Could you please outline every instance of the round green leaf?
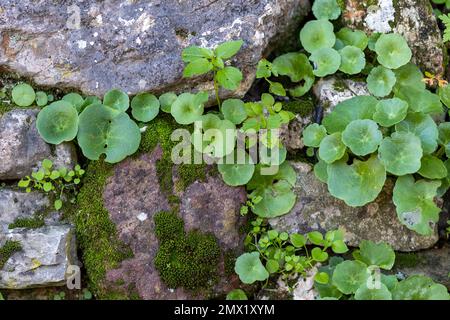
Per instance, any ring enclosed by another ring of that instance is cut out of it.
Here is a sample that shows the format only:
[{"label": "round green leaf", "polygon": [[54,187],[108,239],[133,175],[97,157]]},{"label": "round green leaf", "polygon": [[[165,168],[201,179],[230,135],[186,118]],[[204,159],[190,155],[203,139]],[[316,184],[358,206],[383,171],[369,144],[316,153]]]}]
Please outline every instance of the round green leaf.
[{"label": "round green leaf", "polygon": [[355,294],[355,300],[392,300],[392,295],[390,291],[388,289],[383,283],[379,283],[379,288],[368,288],[366,284],[363,284],[362,286],[358,288]]},{"label": "round green leaf", "polygon": [[328,259],[328,255],[327,252],[322,251],[320,248],[316,247],[312,249],[311,254],[313,259],[318,262],[323,262],[327,260]]},{"label": "round green leaf", "polygon": [[378,129],[378,125],[372,120],[365,119],[363,120],[355,120],[348,124],[346,128],[342,134],[342,142],[356,155],[363,156],[372,153],[376,151],[383,138],[381,131]]},{"label": "round green leaf", "polygon": [[228,99],[224,101],[223,101],[221,109],[225,119],[226,119],[237,125],[241,123],[247,118],[247,114],[245,110],[244,103],[242,100],[238,99]]},{"label": "round green leaf", "polygon": [[394,89],[395,93],[403,89],[407,93],[412,90],[423,90],[427,87],[423,81],[424,76],[418,67],[412,63],[409,63],[395,70],[394,71],[397,80]]},{"label": "round green leaf", "polygon": [[331,195],[344,201],[347,205],[355,207],[362,206],[375,200],[383,188],[386,178],[386,170],[375,154],[366,161],[360,161],[355,159],[352,165],[347,165],[346,161],[342,160],[329,165],[327,169],[328,181],[328,189]]},{"label": "round green leaf", "polygon": [[302,235],[300,234],[294,233],[290,235],[290,241],[294,247],[299,248],[304,247],[306,244],[306,238]]},{"label": "round green leaf", "polygon": [[271,259],[267,261],[266,266],[267,271],[272,274],[278,272],[280,267],[278,261],[273,259]]},{"label": "round green leaf", "polygon": [[340,16],[341,12],[341,10],[336,0],[315,0],[312,9],[314,16],[318,19],[335,20]]},{"label": "round green leaf", "polygon": [[239,86],[243,78],[243,76],[240,70],[234,67],[228,66],[218,71],[216,75],[217,76],[217,80],[222,87],[229,90],[236,90]]},{"label": "round green leaf", "polygon": [[352,30],[349,28],[345,27],[341,29],[336,34],[337,38],[341,41],[344,47],[347,46],[353,46],[358,48],[361,50],[365,50],[368,44],[368,38],[366,34],[362,31],[360,30]]},{"label": "round green leaf", "polygon": [[394,85],[395,85],[396,79],[395,74],[390,70],[382,66],[377,67],[373,68],[367,78],[367,85],[369,92],[378,97],[382,97],[386,96],[390,94]]},{"label": "round green leaf", "polygon": [[391,33],[393,34],[382,34],[377,41],[375,46],[375,50],[378,56],[377,57],[378,62],[385,67],[391,69],[396,69],[406,64],[410,61],[412,57],[412,53],[404,37],[398,34]]},{"label": "round green leaf", "polygon": [[334,29],[333,24],[326,20],[314,20],[306,23],[300,32],[300,40],[303,47],[307,52],[312,53],[317,50],[323,48],[331,48],[335,45],[336,37],[333,31]]},{"label": "round green leaf", "polygon": [[66,95],[61,99],[68,102],[79,112],[81,111],[81,107],[83,106],[84,102],[84,100],[81,95],[80,95],[76,93],[70,93]]},{"label": "round green leaf", "polygon": [[440,181],[431,181],[423,180],[415,181],[413,175],[406,175],[398,178],[395,185],[393,193],[393,201],[396,207],[397,214],[400,221],[410,229],[413,230],[422,235],[433,235],[433,227],[439,218],[440,209],[438,208],[433,200],[441,183]]},{"label": "round green leaf", "polygon": [[314,166],[314,171],[315,175],[321,182],[326,183],[327,183],[328,179],[327,168],[328,164],[324,161],[319,159],[319,160]]},{"label": "round green leaf", "polygon": [[245,253],[238,257],[235,263],[235,271],[238,275],[241,281],[246,284],[251,284],[257,281],[262,281],[266,280],[269,276],[268,271],[264,267],[260,260],[258,252],[253,252],[251,253]]},{"label": "round green leaf", "polygon": [[296,196],[292,189],[292,185],[285,180],[280,180],[278,182],[268,186],[257,188],[252,194],[262,197],[262,200],[253,207],[253,212],[259,216],[263,218],[271,218],[283,215],[289,212],[295,204],[296,200]]},{"label": "round green leaf", "polygon": [[130,118],[126,113],[118,111],[115,109],[98,104],[89,106],[80,114],[78,138],[78,142],[84,155],[91,160],[98,160],[101,154],[106,154],[106,162],[115,163],[122,161],[126,157],[136,152],[139,146],[141,139],[141,135],[139,127]]},{"label": "round green leaf", "polygon": [[353,75],[359,73],[365,68],[366,62],[364,52],[360,49],[354,46],[347,46],[342,49],[338,52],[341,56],[341,64],[339,70],[347,74]]},{"label": "round green leaf", "polygon": [[431,278],[421,275],[413,275],[404,280],[399,282],[396,287],[392,291],[393,299],[396,300],[450,300],[450,296],[447,289],[444,285],[435,283]]},{"label": "round green leaf", "polygon": [[315,282],[319,283],[320,284],[327,284],[329,281],[329,275],[325,272],[319,272],[315,274],[314,278]]},{"label": "round green leaf", "polygon": [[161,106],[161,110],[166,113],[171,113],[171,107],[177,98],[177,96],[176,94],[172,92],[162,94],[159,98],[160,106]]},{"label": "round green leaf", "polygon": [[198,120],[202,116],[204,109],[204,103],[206,103],[208,99],[207,96],[197,94],[196,95],[189,93],[180,94],[172,105],[171,109],[171,113],[177,123],[182,124],[190,124]]},{"label": "round green leaf", "polygon": [[234,289],[227,294],[226,299],[227,300],[248,300],[246,293],[241,289]]},{"label": "round green leaf", "polygon": [[437,141],[439,136],[439,132],[438,128],[436,124],[430,115],[425,114],[421,113],[409,113],[405,119],[399,123],[395,125],[396,131],[401,132],[411,132],[416,136],[420,138],[422,148],[424,154],[430,154],[434,152],[437,148]]},{"label": "round green leaf", "polygon": [[118,89],[112,89],[105,94],[103,102],[104,105],[116,110],[119,111],[125,112],[129,107],[129,99],[128,95],[124,92]]},{"label": "round green leaf", "polygon": [[327,133],[325,127],[316,123],[314,123],[305,128],[303,132],[303,141],[305,145],[306,146],[318,148],[319,147],[321,142],[327,135]]},{"label": "round green leaf", "polygon": [[26,107],[31,105],[35,101],[36,95],[34,90],[30,85],[23,83],[24,84],[19,84],[14,87],[12,91],[12,99],[15,104],[22,107]]},{"label": "round green leaf", "polygon": [[379,149],[379,157],[381,161],[385,166],[388,172],[399,176],[417,172],[420,168],[421,164],[421,159],[423,154],[420,139],[413,134],[408,132],[394,132],[391,136],[384,139],[381,143]]},{"label": "round green leaf", "polygon": [[331,48],[322,48],[313,52],[309,58],[310,61],[312,61],[315,67],[313,71],[314,75],[319,77],[323,77],[327,75],[334,74],[339,68],[341,64],[341,57],[339,53],[335,50]]},{"label": "round green leaf", "polygon": [[391,247],[386,243],[382,242],[380,243],[376,243],[372,241],[362,240],[360,243],[360,249],[356,256],[358,260],[364,263],[369,266],[374,265],[386,270],[391,270],[394,264],[395,260],[395,253]]},{"label": "round green leaf", "polygon": [[394,125],[405,119],[408,109],[408,103],[398,98],[388,99],[379,101],[376,106],[376,110],[373,115],[373,119],[382,126],[389,127]]},{"label": "round green leaf", "polygon": [[342,134],[337,132],[325,137],[320,143],[319,152],[319,157],[324,161],[329,164],[334,162],[340,159],[344,156],[346,150],[346,146],[342,141]]},{"label": "round green leaf", "polygon": [[37,117],[36,126],[41,137],[48,143],[55,144],[59,144],[65,141],[71,141],[77,136],[79,118],[76,109],[72,107],[72,105],[64,101],[57,101],[43,108],[39,113]]},{"label": "round green leaf", "polygon": [[351,294],[357,292],[358,288],[365,284],[370,275],[369,271],[364,263],[357,261],[351,261],[347,260],[337,265],[333,273],[332,280],[333,285],[337,287],[342,293],[347,294]]},{"label": "round green leaf", "polygon": [[133,98],[131,102],[132,114],[136,120],[144,122],[148,122],[154,119],[158,115],[159,111],[160,104],[158,99],[152,94],[146,93],[142,93],[137,95]]},{"label": "round green leaf", "polygon": [[240,49],[244,43],[243,40],[237,40],[233,41],[228,41],[221,44],[215,49],[216,56],[221,58],[224,59],[228,59],[232,57],[237,54],[237,53]]},{"label": "round green leaf", "polygon": [[450,122],[444,122],[446,123],[441,123],[438,128],[439,133],[438,137],[440,145],[444,146],[447,157],[449,157],[450,159]]},{"label": "round green leaf", "polygon": [[421,160],[421,167],[418,173],[422,176],[429,179],[442,179],[446,177],[447,177],[448,172],[446,167],[443,161],[438,158],[434,156],[429,155],[425,155]]},{"label": "round green leaf", "polygon": [[36,104],[40,107],[46,106],[48,102],[48,98],[46,93],[42,91],[38,91],[36,94]]},{"label": "round green leaf", "polygon": [[255,169],[255,167],[247,153],[245,156],[240,158],[245,158],[244,162],[237,159],[236,163],[230,164],[218,164],[218,169],[221,174],[223,179],[225,183],[231,186],[237,186],[244,185],[248,183],[252,177]]},{"label": "round green leaf", "polygon": [[448,108],[450,107],[450,85],[447,85],[443,87],[439,87],[438,92],[440,99],[444,105]]},{"label": "round green leaf", "polygon": [[377,99],[371,96],[356,96],[337,104],[331,113],[324,117],[322,123],[325,127],[328,133],[340,132],[344,131],[348,124],[354,120],[363,119],[372,119],[374,112],[375,112],[378,101]]}]

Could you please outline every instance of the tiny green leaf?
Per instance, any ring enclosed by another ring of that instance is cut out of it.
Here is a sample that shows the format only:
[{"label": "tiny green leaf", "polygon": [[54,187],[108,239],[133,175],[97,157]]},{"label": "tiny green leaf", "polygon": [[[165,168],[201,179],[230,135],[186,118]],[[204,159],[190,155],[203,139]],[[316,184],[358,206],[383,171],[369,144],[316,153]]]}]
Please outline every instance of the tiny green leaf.
[{"label": "tiny green leaf", "polygon": [[15,104],[22,107],[27,107],[31,105],[35,101],[36,95],[34,90],[30,85],[23,83],[15,86],[12,91],[12,99]]}]

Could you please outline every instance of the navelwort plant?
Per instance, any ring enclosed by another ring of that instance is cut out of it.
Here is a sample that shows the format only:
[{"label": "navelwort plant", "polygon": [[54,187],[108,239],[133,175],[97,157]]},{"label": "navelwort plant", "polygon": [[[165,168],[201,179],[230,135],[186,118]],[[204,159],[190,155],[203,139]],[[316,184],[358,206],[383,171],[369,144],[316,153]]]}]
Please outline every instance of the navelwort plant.
[{"label": "navelwort plant", "polygon": [[42,168],[37,171],[32,172],[31,176],[27,176],[18,182],[18,187],[24,188],[27,193],[31,192],[33,189],[50,194],[52,196],[54,203],[54,209],[59,210],[63,207],[64,192],[70,191],[75,192],[76,190],[76,186],[80,184],[81,179],[85,172],[79,165],[75,165],[73,171],[64,167],[58,168],[53,168],[53,162],[45,158],[42,162]]}]

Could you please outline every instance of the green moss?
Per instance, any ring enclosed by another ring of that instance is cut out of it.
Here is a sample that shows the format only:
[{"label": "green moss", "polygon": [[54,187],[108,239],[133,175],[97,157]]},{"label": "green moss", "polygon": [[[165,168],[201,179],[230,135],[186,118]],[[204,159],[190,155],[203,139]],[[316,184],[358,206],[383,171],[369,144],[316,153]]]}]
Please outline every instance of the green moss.
[{"label": "green moss", "polygon": [[44,226],[45,224],[44,220],[42,218],[38,217],[33,217],[31,218],[17,218],[13,223],[9,224],[8,228],[10,229],[19,228],[36,229]]},{"label": "green moss", "polygon": [[229,250],[224,253],[224,267],[225,275],[228,276],[235,274],[234,268],[237,257],[237,255],[231,250]]},{"label": "green moss", "polygon": [[396,252],[395,266],[399,268],[411,268],[416,266],[422,262],[423,262],[423,258],[419,257],[417,254],[413,253],[400,253]]},{"label": "green moss", "polygon": [[188,126],[180,126],[169,114],[160,114],[158,118],[148,124],[147,130],[142,135],[142,140],[138,154],[145,152],[151,152],[159,144],[163,151],[162,157],[156,164],[159,183],[162,191],[169,195],[173,194],[176,191],[182,191],[188,186],[197,180],[203,181],[206,177],[206,164],[182,164],[177,166],[177,171],[179,179],[174,189],[172,174],[173,172],[173,163],[171,159],[172,150],[180,141],[171,141],[171,135],[175,129],[184,129],[192,131],[192,127]]},{"label": "green moss", "polygon": [[314,104],[311,100],[307,99],[300,99],[296,100],[293,100],[283,104],[283,109],[287,111],[294,112],[292,113],[298,114],[303,117],[312,115],[314,111]]},{"label": "green moss", "polygon": [[20,242],[17,241],[7,240],[4,245],[0,248],[0,271],[4,266],[8,260],[14,253],[22,250],[22,246],[21,246]]},{"label": "green moss", "polygon": [[107,296],[101,285],[102,281],[105,277],[107,270],[117,267],[121,261],[132,256],[131,250],[118,240],[115,225],[110,219],[108,211],[103,207],[103,201],[101,196],[107,179],[112,173],[112,165],[107,164],[102,160],[89,162],[83,181],[83,185],[77,197],[77,206],[72,213],[71,217],[76,226],[77,238],[80,247],[83,253],[83,260],[89,280],[89,285],[92,291],[102,298]]},{"label": "green moss", "polygon": [[337,4],[338,4],[342,11],[344,11],[346,8],[345,0],[337,0]]},{"label": "green moss", "polygon": [[197,290],[203,288],[208,288],[218,280],[218,265],[221,251],[216,238],[211,234],[204,234],[197,231],[192,231],[186,234],[183,232],[184,221],[174,213],[165,212],[161,212],[154,216],[157,235],[160,243],[160,247],[154,260],[155,266],[159,272],[162,280],[171,288],[183,287],[192,290]]}]

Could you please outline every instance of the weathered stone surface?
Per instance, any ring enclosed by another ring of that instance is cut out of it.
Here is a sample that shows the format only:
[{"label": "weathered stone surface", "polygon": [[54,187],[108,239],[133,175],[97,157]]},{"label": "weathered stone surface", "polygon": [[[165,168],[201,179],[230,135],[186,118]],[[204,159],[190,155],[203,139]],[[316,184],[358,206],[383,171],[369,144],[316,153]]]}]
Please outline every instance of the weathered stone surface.
[{"label": "weathered stone surface", "polygon": [[29,229],[19,228],[8,230],[6,225],[2,225],[0,235],[0,247],[8,240],[19,241],[23,249],[15,253],[10,257],[0,272],[0,289],[20,289],[45,286],[57,286],[66,284],[66,271],[68,266],[77,264],[75,238],[72,227],[67,225],[53,226],[48,226],[37,229]]},{"label": "weathered stone surface", "polygon": [[303,131],[307,126],[313,122],[313,113],[308,116],[302,116],[298,113],[295,118],[288,124],[283,125],[280,129],[280,137],[281,141],[286,148],[289,152],[294,153],[304,147],[304,144],[302,139],[302,135]]},{"label": "weathered stone surface", "polygon": [[408,276],[417,274],[421,274],[430,277],[435,281],[444,285],[450,290],[450,280],[449,276],[450,268],[450,244],[446,243],[442,248],[435,248],[414,253],[405,254],[397,254],[396,261],[393,272]]},{"label": "weathered stone surface", "polygon": [[374,202],[362,207],[353,208],[348,206],[342,201],[330,195],[327,186],[316,178],[310,164],[298,162],[292,163],[297,173],[297,179],[295,190],[297,197],[297,203],[289,214],[270,220],[271,227],[281,231],[296,232],[304,233],[316,230],[324,233],[329,230],[341,228],[345,230],[347,243],[351,246],[358,246],[361,240],[383,241],[389,243],[395,250],[404,251],[413,251],[432,247],[438,241],[437,226],[433,235],[428,237],[422,236],[408,229],[399,222],[392,199],[393,182],[388,180],[385,188]]},{"label": "weathered stone surface", "polygon": [[35,192],[28,193],[6,189],[0,189],[0,224],[5,224],[7,225],[13,223],[18,218],[30,218],[35,214],[47,209],[50,204],[49,199],[43,193]]},{"label": "weathered stone surface", "polygon": [[79,89],[86,94],[102,95],[111,88],[118,87],[132,94],[143,91],[161,92],[165,90],[181,90],[185,88],[212,89],[210,82],[203,78],[193,81],[182,78],[183,64],[180,57],[182,49],[190,45],[201,45],[207,47],[213,47],[224,41],[242,38],[246,45],[236,59],[237,65],[242,68],[245,79],[235,95],[242,96],[250,86],[254,78],[258,60],[272,49],[274,43],[280,43],[298,27],[299,20],[309,12],[309,0],[253,0],[249,1],[233,0],[193,0],[179,1],[175,0],[133,1],[122,0],[100,1],[80,1],[73,3],[60,3],[48,1],[3,0],[1,4],[0,17],[0,66],[30,78],[38,84],[62,88]]},{"label": "weathered stone surface", "polygon": [[332,111],[336,105],[355,96],[370,95],[365,82],[358,82],[348,79],[337,79],[332,77],[330,78],[323,79],[316,83],[313,88],[313,92],[318,102],[319,113],[320,113],[324,116],[332,112]]},{"label": "weathered stone surface", "polygon": [[[114,169],[114,174],[108,180],[103,193],[104,205],[116,227],[119,239],[131,248],[134,256],[123,261],[118,268],[107,271],[105,284],[107,288],[127,292],[127,288],[134,287],[138,296],[144,299],[192,299],[201,298],[203,294],[197,295],[180,288],[176,289],[169,289],[161,280],[153,262],[159,246],[154,231],[154,224],[153,217],[157,212],[174,209],[159,185],[156,166],[156,162],[161,158],[162,150],[158,147],[151,153],[142,155],[135,159],[128,159],[117,165]],[[178,194],[181,201],[179,207],[180,216],[185,220],[185,230],[197,229],[203,232],[210,232],[216,236],[221,247],[224,251],[238,247],[243,243],[238,231],[243,222],[239,217],[239,208],[246,198],[246,194],[244,188],[234,188],[227,186],[218,177],[208,177],[206,181],[197,181]],[[236,275],[225,276],[223,258],[219,266],[220,281],[212,290],[212,296],[224,294],[239,285]]]},{"label": "weathered stone surface", "polygon": [[70,143],[66,143],[56,146],[50,146],[41,138],[36,128],[35,122],[39,110],[35,109],[14,109],[0,116],[0,160],[0,180],[19,179],[29,174],[40,165],[41,161],[46,158],[54,161],[54,167],[57,168],[61,166],[69,167],[73,166],[76,161],[76,154],[75,147]]},{"label": "weathered stone surface", "polygon": [[444,72],[444,49],[439,28],[429,0],[387,0],[365,1],[345,0],[346,9],[342,15],[344,24],[352,28],[356,28],[364,30],[369,33],[376,32],[386,33],[393,32],[401,34],[405,37],[413,52],[413,61],[420,66],[423,71],[427,71],[437,75],[442,75]]}]

